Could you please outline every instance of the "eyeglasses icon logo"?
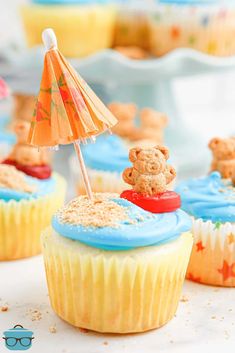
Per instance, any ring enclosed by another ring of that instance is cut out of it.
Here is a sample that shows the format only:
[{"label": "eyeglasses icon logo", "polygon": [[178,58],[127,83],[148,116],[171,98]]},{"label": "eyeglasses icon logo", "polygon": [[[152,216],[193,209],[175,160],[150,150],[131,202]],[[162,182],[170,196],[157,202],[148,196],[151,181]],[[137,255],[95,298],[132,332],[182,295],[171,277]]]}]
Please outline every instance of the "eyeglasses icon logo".
[{"label": "eyeglasses icon logo", "polygon": [[8,330],[3,333],[4,335],[3,339],[5,340],[5,346],[10,350],[16,350],[20,351],[29,349],[32,345],[32,341],[34,338],[33,336],[33,332],[27,329],[26,329],[21,325],[15,325],[13,328]]}]

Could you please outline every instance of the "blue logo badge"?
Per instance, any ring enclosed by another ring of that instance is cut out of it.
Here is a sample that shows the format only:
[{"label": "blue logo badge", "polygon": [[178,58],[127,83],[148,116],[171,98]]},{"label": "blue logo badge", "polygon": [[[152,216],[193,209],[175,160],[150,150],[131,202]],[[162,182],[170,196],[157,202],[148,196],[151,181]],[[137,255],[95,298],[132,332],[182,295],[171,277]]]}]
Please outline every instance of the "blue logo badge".
[{"label": "blue logo badge", "polygon": [[20,325],[15,325],[13,328],[8,330],[3,333],[4,335],[3,339],[5,340],[5,346],[10,350],[18,350],[20,351],[29,349],[32,345],[32,340],[34,339],[33,334],[33,332],[27,329]]}]

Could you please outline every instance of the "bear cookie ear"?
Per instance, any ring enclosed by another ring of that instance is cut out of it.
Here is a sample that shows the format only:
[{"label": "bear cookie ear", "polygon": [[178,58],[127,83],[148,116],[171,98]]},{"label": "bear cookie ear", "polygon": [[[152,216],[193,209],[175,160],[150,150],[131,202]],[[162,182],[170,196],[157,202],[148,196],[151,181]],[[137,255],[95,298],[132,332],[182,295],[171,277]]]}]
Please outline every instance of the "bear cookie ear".
[{"label": "bear cookie ear", "polygon": [[164,156],[167,161],[169,158],[169,150],[166,146],[160,145],[158,145],[154,147],[154,149],[159,150]]},{"label": "bear cookie ear", "polygon": [[134,148],[132,148],[129,153],[129,159],[132,163],[136,161],[138,158],[139,153],[142,151],[142,148],[138,147]]},{"label": "bear cookie ear", "polygon": [[217,137],[216,137],[212,139],[211,139],[208,145],[209,148],[213,151],[218,145],[221,141],[221,139]]}]

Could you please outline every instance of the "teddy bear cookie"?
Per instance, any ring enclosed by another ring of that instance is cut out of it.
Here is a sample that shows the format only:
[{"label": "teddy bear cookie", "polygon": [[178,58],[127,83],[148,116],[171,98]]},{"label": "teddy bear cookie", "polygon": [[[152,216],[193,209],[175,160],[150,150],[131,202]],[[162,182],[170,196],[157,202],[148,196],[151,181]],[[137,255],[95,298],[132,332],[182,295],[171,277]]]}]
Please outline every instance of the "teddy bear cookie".
[{"label": "teddy bear cookie", "polygon": [[[119,121],[117,125],[112,129],[113,132],[123,138],[127,138],[131,141],[140,141],[145,140],[150,142],[154,142],[154,144],[163,142],[164,128],[166,127],[168,120],[165,114],[161,113],[149,108],[145,108],[139,111],[134,103],[120,103],[114,102],[107,105],[110,110]],[[139,114],[139,126],[134,122]]]},{"label": "teddy bear cookie", "polygon": [[48,151],[42,149],[38,150],[38,148],[27,144],[27,140],[30,124],[28,121],[19,119],[14,125],[14,130],[17,137],[17,141],[12,150],[6,159],[1,163],[12,165],[21,171],[28,175],[35,177],[39,179],[48,179],[51,175],[51,168],[49,164],[50,159]]},{"label": "teddy bear cookie", "polygon": [[211,171],[216,171],[220,172],[221,176],[226,179],[228,178],[232,178],[235,168],[235,136],[230,138],[223,139],[219,138],[214,138],[210,141],[209,146],[212,152],[213,156],[213,158],[211,166]]},{"label": "teddy bear cookie", "polygon": [[137,113],[137,108],[135,104],[131,103],[121,103],[113,102],[108,105],[109,110],[111,111],[118,120],[118,124],[115,125],[112,129],[113,132],[121,137],[126,138],[130,138],[135,131],[136,128],[134,124],[135,117]]},{"label": "teddy bear cookie", "polygon": [[125,198],[143,208],[154,213],[165,212],[170,212],[180,207],[180,200],[179,195],[172,191],[167,190],[168,185],[172,182],[176,175],[175,169],[166,163],[169,157],[169,150],[164,146],[158,145],[152,148],[139,148],[141,147],[132,148],[129,153],[129,159],[133,166],[124,170],[123,175],[123,180],[128,184],[132,186],[132,190],[125,190],[121,195],[121,197]]},{"label": "teddy bear cookie", "polygon": [[140,115],[140,128],[142,135],[141,134],[141,139],[151,140],[156,141],[159,143],[162,143],[164,138],[164,128],[167,126],[168,120],[167,116],[163,113],[159,112],[149,108],[145,108],[141,110]]}]

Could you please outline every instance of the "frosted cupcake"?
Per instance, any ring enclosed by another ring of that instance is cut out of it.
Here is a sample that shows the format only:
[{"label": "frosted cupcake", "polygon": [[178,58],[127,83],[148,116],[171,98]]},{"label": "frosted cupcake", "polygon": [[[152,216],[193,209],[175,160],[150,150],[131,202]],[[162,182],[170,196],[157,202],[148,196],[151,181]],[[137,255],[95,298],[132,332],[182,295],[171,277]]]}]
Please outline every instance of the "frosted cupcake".
[{"label": "frosted cupcake", "polygon": [[[46,230],[42,237],[43,251],[50,299],[53,308],[58,315],[66,321],[75,326],[102,332],[122,333],[141,332],[160,327],[170,320],[174,316],[178,303],[192,245],[192,237],[189,231],[191,224],[190,218],[179,208],[178,197],[170,197],[178,202],[169,203],[169,193],[165,194],[165,202],[163,196],[155,195],[155,200],[160,208],[163,201],[163,208],[168,210],[160,214],[146,211],[124,198],[120,198],[118,194],[105,193],[99,194],[94,194],[94,200],[90,200],[85,196],[80,196],[58,211],[53,218],[52,227]],[[165,158],[158,148],[155,152],[154,163],[158,169],[162,165],[162,174],[160,178],[165,178]],[[149,198],[147,194],[140,196]]]},{"label": "frosted cupcake", "polygon": [[235,287],[235,188],[230,177],[232,177],[231,170],[235,170],[235,139],[213,139],[210,144],[214,155],[214,159],[212,165],[212,170],[221,170],[219,171],[213,171],[209,176],[188,180],[181,183],[176,189],[181,196],[182,202],[182,207],[192,218],[193,225],[192,230],[194,238],[194,244],[192,253],[187,272],[187,278],[197,282],[214,285],[231,287]]},{"label": "frosted cupcake", "polygon": [[27,42],[30,47],[41,44],[41,34],[44,29],[50,27],[54,29],[58,41],[58,45],[65,56],[70,57],[83,57],[103,49],[111,47],[113,39],[116,13],[115,7],[102,1],[62,0],[35,0],[31,3],[22,7],[22,12],[23,22],[26,34]]},{"label": "frosted cupcake", "polygon": [[66,185],[64,179],[56,173],[52,173],[51,167],[47,163],[47,153],[44,151],[39,151],[34,147],[26,145],[23,138],[28,131],[29,123],[25,122],[19,122],[16,127],[17,136],[18,140],[10,153],[0,166],[0,219],[2,220],[0,224],[0,260],[10,260],[33,256],[41,252],[40,239],[40,234],[43,229],[50,224],[51,218],[54,212],[62,205],[64,201]]},{"label": "frosted cupcake", "polygon": [[155,9],[149,14],[149,32],[150,50],[153,55],[161,56],[177,48],[192,48],[208,54],[220,56],[235,55],[235,41],[234,37],[235,25],[235,4],[233,1],[207,0],[160,0],[157,4]]}]

